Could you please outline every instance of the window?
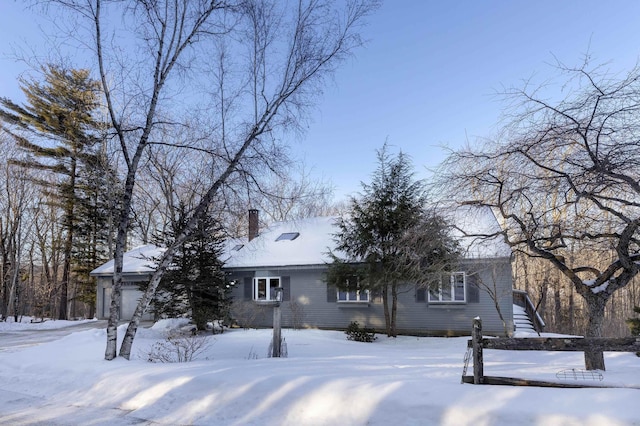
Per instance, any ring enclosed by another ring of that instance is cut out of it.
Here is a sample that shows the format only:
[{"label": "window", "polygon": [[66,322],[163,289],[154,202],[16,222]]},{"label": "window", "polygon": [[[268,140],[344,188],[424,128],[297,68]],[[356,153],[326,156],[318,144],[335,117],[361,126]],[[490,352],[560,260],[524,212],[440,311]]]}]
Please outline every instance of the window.
[{"label": "window", "polygon": [[337,302],[369,302],[369,290],[361,290],[356,276],[346,279],[346,284],[344,288],[338,290],[337,295]]},{"label": "window", "polygon": [[443,276],[439,286],[429,291],[429,302],[465,302],[466,276],[464,272],[455,272],[451,274]]},{"label": "window", "polygon": [[283,233],[275,240],[277,241],[290,240],[294,240],[299,237],[300,233],[296,232],[286,232],[288,233]]},{"label": "window", "polygon": [[254,278],[253,282],[254,284],[254,300],[261,301],[276,301],[277,293],[275,289],[281,287],[280,282],[280,277],[267,277],[263,278]]}]

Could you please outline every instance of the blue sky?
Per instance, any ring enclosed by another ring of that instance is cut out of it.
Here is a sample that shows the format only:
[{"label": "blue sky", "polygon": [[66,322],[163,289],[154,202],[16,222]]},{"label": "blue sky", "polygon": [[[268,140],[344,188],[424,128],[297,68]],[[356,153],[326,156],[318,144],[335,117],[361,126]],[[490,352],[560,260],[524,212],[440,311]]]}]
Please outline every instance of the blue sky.
[{"label": "blue sky", "polygon": [[[369,42],[341,67],[320,101],[304,138],[289,140],[294,152],[304,159],[314,176],[322,177],[336,185],[336,198],[360,189],[360,181],[367,181],[375,165],[375,151],[386,141],[410,155],[419,177],[424,177],[446,156],[442,146],[455,147],[495,133],[504,104],[496,94],[504,87],[519,86],[526,79],[542,82],[558,73],[553,68],[554,56],[570,65],[577,65],[588,51],[596,64],[607,62],[613,71],[627,70],[636,63],[640,49],[640,2],[633,0],[598,1],[594,0],[470,1],[387,0],[371,19],[363,34]],[[21,1],[0,0],[0,96],[20,99],[16,76],[27,68],[10,57],[13,49],[29,43],[38,47],[38,17],[24,8]]]}]

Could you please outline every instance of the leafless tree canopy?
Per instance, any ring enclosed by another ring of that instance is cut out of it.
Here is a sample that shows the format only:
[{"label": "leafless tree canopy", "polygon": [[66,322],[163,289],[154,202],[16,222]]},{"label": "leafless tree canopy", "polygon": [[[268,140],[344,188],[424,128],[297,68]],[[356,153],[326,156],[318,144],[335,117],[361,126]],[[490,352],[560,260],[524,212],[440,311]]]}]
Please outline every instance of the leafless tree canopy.
[{"label": "leafless tree canopy", "polygon": [[[557,67],[564,78],[561,92],[564,98],[558,101],[544,98],[542,93],[552,93],[548,86],[534,90],[527,88],[507,91],[506,97],[511,103],[510,116],[511,122],[497,140],[488,142],[479,149],[469,148],[452,153],[444,165],[441,186],[448,196],[461,204],[491,207],[502,223],[504,239],[517,251],[547,260],[566,276],[590,307],[587,335],[600,336],[605,303],[615,291],[629,284],[638,272],[638,227],[640,223],[640,70],[635,68],[621,78],[609,75],[600,68],[593,69],[586,63],[579,68]],[[575,252],[590,253],[587,257],[569,256]]]},{"label": "leafless tree canopy", "polygon": [[[288,131],[301,129],[307,113],[338,64],[360,46],[359,27],[376,6],[373,0],[351,0],[345,3],[326,0],[302,0],[291,4],[276,1],[170,0],[158,1],[50,0],[78,19],[77,29],[87,29],[86,35],[78,38],[95,53],[95,68],[101,82],[114,142],[119,148],[118,157],[124,164],[126,172],[115,252],[115,270],[105,359],[114,359],[116,351],[116,332],[122,276],[122,261],[141,164],[158,145],[199,151],[210,172],[204,174],[204,184],[184,230],[167,250],[142,299],[126,334],[120,354],[128,359],[139,318],[146,309],[164,270],[171,261],[175,249],[187,239],[201,217],[217,199],[229,181],[237,176],[254,181],[263,172],[281,171],[284,157],[282,138]],[[188,134],[178,131],[179,127],[192,127]],[[175,180],[156,181],[163,187]],[[193,131],[192,123],[198,123],[198,129]]]}]

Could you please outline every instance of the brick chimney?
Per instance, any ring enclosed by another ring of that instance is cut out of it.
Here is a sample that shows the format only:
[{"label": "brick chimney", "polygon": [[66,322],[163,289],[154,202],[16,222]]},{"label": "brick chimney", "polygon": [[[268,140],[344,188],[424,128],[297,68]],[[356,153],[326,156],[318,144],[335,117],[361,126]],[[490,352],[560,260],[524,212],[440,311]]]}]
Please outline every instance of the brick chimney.
[{"label": "brick chimney", "polygon": [[249,209],[248,214],[248,240],[250,241],[255,238],[259,235],[259,213],[257,209]]}]

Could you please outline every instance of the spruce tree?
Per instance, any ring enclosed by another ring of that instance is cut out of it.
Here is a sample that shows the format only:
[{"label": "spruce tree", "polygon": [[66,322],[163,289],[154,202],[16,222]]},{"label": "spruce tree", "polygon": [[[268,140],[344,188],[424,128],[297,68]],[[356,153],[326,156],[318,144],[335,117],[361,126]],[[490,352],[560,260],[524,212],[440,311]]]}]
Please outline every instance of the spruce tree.
[{"label": "spruce tree", "polygon": [[[386,144],[377,152],[378,166],[369,184],[362,183],[363,192],[350,200],[347,215],[338,222],[339,231],[335,234],[336,248],[327,276],[328,282],[340,289],[351,291],[369,291],[382,297],[387,336],[396,336],[397,297],[402,286],[408,284],[428,287],[440,273],[450,268],[456,261],[459,253],[458,244],[447,232],[447,226],[443,219],[427,206],[427,197],[424,182],[415,179],[410,159],[401,152],[395,156],[390,154]],[[357,282],[357,290],[353,284]]]},{"label": "spruce tree", "polygon": [[26,167],[46,171],[54,175],[39,181],[48,193],[55,196],[56,202],[63,212],[62,224],[65,230],[64,240],[60,243],[63,253],[63,272],[60,290],[59,310],[58,319],[67,319],[68,297],[68,290],[71,277],[72,253],[75,227],[75,212],[78,201],[77,177],[82,167],[94,157],[93,148],[99,140],[99,130],[101,126],[94,116],[99,104],[99,83],[90,78],[88,70],[70,70],[54,65],[43,67],[44,82],[21,80],[21,88],[26,97],[27,103],[21,106],[6,98],[0,98],[0,117],[5,122],[4,129],[28,155],[23,159],[14,159],[13,162]]},{"label": "spruce tree", "polygon": [[[223,241],[222,229],[217,221],[209,215],[205,215],[198,223],[197,229],[189,240],[181,245],[173,260],[172,264],[165,273],[158,288],[157,296],[152,303],[152,308],[156,315],[174,316],[189,315],[198,330],[205,330],[208,322],[218,320],[224,320],[228,318],[231,300],[229,288],[226,282],[220,259]],[[164,242],[167,243],[186,225],[187,210],[182,203],[178,208],[178,217],[172,226],[172,230]]]}]

